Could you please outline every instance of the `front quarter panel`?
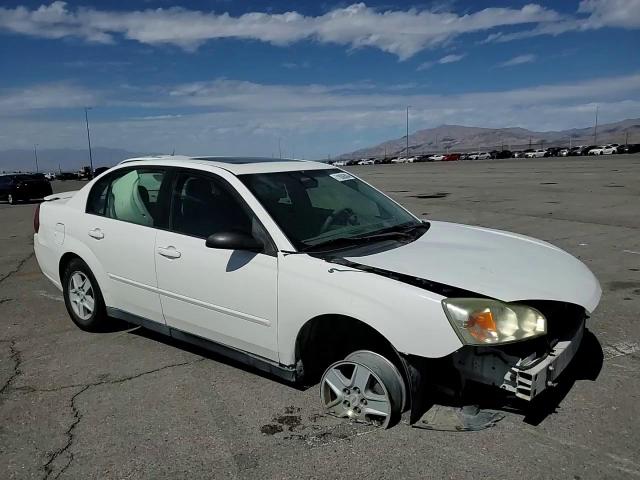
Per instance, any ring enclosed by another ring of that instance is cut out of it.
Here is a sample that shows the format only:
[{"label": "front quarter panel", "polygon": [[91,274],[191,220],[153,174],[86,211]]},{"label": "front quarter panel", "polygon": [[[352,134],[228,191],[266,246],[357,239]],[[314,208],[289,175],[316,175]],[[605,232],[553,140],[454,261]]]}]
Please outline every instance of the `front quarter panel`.
[{"label": "front quarter panel", "polygon": [[348,316],[364,322],[382,334],[399,352],[431,358],[444,357],[463,346],[446,318],[441,303],[443,297],[423,289],[378,275],[334,264],[303,254],[288,255],[279,253],[279,264],[278,294],[279,314],[278,334],[281,363],[291,365],[295,363],[295,343],[298,332],[307,321],[321,315],[334,314]]}]

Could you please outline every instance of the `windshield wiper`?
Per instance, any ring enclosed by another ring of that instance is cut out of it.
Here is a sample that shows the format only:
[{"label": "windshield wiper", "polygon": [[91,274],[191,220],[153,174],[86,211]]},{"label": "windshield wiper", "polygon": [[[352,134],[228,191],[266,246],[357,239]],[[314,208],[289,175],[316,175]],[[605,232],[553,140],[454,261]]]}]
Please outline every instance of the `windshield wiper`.
[{"label": "windshield wiper", "polygon": [[375,238],[380,236],[389,234],[408,235],[418,229],[428,229],[429,225],[426,223],[415,223],[411,222],[409,223],[399,224],[388,227],[370,232],[366,234],[359,235],[352,238]]},{"label": "windshield wiper", "polygon": [[419,228],[428,228],[428,226],[423,224],[407,224],[403,225],[397,225],[379,230],[376,230],[370,233],[359,235],[355,235],[351,237],[342,237],[334,238],[325,242],[318,243],[314,245],[309,245],[299,250],[302,252],[310,252],[318,249],[327,250],[331,250],[374,242],[378,242],[382,240],[391,240],[396,239],[409,240],[413,239],[412,230]]}]

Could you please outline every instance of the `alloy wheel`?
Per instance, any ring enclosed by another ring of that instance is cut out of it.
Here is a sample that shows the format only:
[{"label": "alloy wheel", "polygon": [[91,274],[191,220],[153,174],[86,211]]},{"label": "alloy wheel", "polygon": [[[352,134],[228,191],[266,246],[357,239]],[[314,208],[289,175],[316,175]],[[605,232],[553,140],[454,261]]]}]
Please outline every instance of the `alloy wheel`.
[{"label": "alloy wheel", "polygon": [[83,272],[77,271],[70,276],[69,283],[69,298],[72,310],[83,321],[89,320],[92,316],[95,308],[95,295],[93,287],[88,277]]},{"label": "alloy wheel", "polygon": [[398,384],[402,379],[396,378],[392,370],[349,360],[342,360],[331,365],[325,372],[321,380],[320,391],[322,404],[328,413],[337,417],[349,419],[353,421],[368,423],[384,428],[388,428],[399,414],[402,400],[399,394]]}]

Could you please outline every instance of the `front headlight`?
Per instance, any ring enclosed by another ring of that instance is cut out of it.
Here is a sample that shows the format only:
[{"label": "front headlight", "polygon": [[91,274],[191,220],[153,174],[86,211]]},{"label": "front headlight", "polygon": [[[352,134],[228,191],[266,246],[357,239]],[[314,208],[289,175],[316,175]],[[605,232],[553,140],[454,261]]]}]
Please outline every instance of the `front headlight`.
[{"label": "front headlight", "polygon": [[448,318],[458,335],[465,344],[480,345],[514,342],[546,334],[546,319],[539,311],[521,304],[509,304],[490,299],[474,298],[450,298],[442,301],[445,312]]}]

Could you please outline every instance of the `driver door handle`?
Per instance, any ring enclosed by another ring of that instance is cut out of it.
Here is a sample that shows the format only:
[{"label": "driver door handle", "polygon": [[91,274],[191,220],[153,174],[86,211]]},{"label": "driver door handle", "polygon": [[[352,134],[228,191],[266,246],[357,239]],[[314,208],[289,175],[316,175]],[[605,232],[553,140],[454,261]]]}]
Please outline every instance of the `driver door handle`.
[{"label": "driver door handle", "polygon": [[99,228],[95,228],[91,230],[89,230],[88,235],[93,238],[99,240],[104,238],[104,233]]},{"label": "driver door handle", "polygon": [[181,252],[177,250],[174,246],[168,246],[166,247],[158,247],[157,249],[157,253],[162,256],[172,259],[176,259],[181,257]]}]

